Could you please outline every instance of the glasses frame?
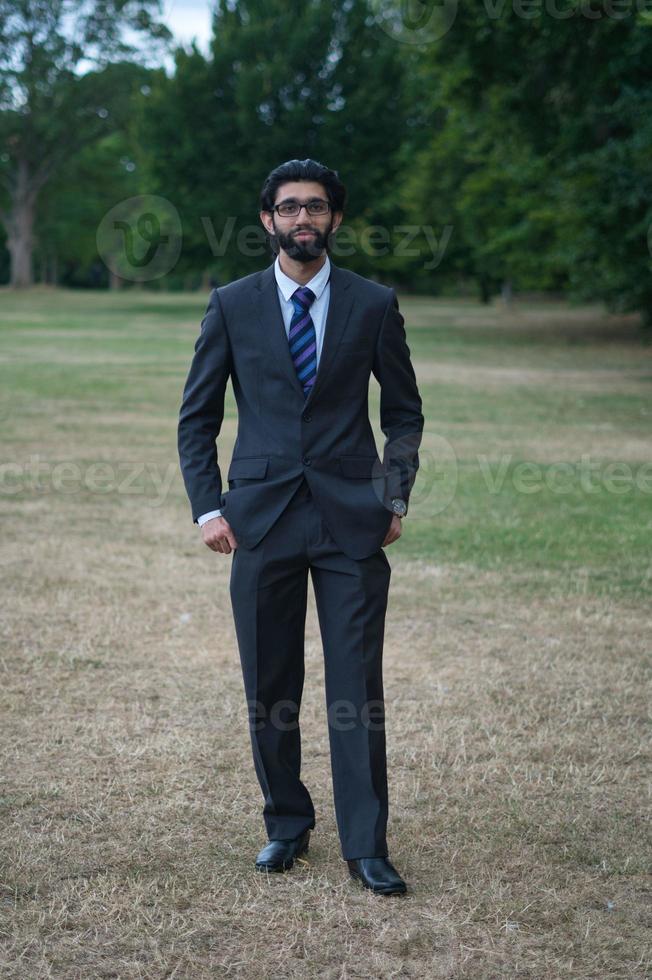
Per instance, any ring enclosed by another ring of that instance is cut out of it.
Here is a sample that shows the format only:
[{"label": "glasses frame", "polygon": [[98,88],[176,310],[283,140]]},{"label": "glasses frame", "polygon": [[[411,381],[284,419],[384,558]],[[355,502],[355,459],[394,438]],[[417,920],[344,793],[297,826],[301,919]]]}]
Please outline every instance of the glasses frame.
[{"label": "glasses frame", "polygon": [[[331,203],[323,199],[314,199],[305,203],[301,203],[297,201],[293,202],[282,202],[272,207],[272,212],[276,212],[278,216],[283,218],[290,217],[297,217],[301,214],[301,210],[305,208],[307,213],[313,217],[328,214],[331,210]],[[278,209],[283,206],[288,206],[291,204],[299,208],[294,215],[281,215]],[[310,206],[316,203],[327,205],[325,211],[313,213],[310,210]]]}]

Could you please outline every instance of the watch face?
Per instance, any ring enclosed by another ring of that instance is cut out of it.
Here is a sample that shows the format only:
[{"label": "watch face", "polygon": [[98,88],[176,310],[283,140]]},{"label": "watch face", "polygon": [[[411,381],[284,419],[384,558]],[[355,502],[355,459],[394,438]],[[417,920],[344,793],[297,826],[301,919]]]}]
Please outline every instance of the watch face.
[{"label": "watch face", "polygon": [[404,516],[406,512],[407,508],[406,503],[402,499],[398,498],[392,498],[392,505],[394,513],[399,516]]}]

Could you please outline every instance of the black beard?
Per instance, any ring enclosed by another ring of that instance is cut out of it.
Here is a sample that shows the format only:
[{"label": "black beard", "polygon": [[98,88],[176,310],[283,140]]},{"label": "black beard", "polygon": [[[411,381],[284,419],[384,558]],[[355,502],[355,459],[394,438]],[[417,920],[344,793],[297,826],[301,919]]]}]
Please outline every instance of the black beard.
[{"label": "black beard", "polygon": [[283,249],[290,258],[302,263],[309,263],[322,255],[328,244],[328,239],[333,225],[332,219],[326,232],[321,233],[315,229],[301,229],[305,231],[309,230],[314,233],[314,238],[305,242],[296,241],[294,237],[296,230],[290,234],[284,234],[275,227],[275,234],[270,236],[272,244]]}]

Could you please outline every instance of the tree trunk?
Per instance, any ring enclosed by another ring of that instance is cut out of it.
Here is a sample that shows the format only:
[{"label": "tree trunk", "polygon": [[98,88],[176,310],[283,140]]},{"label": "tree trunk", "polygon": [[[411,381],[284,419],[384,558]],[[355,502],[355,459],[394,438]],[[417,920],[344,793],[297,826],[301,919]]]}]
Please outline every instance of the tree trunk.
[{"label": "tree trunk", "polygon": [[27,201],[15,202],[10,218],[11,225],[7,240],[7,245],[11,260],[11,268],[10,285],[17,288],[30,287],[33,283],[33,272],[32,263],[34,208]]},{"label": "tree trunk", "polygon": [[15,189],[12,197],[11,208],[7,217],[7,245],[11,260],[10,286],[21,288],[33,285],[33,263],[32,258],[34,243],[33,231],[35,215],[36,198],[38,190],[31,181],[26,160],[20,160],[17,167]]},{"label": "tree trunk", "polygon": [[124,280],[117,274],[111,269],[109,269],[109,289],[117,291],[121,289]]},{"label": "tree trunk", "polygon": [[483,304],[487,304],[490,302],[492,293],[491,290],[491,284],[489,278],[481,275],[478,282],[480,295],[480,300]]}]

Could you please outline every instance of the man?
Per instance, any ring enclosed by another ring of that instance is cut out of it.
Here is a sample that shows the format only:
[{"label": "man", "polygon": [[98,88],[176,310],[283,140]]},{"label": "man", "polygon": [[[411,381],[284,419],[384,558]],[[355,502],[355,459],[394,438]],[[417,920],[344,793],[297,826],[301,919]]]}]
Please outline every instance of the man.
[{"label": "man", "polygon": [[[384,626],[391,567],[382,548],[398,539],[419,463],[418,454],[424,419],[395,291],[334,265],[328,257],[329,237],[342,222],[346,191],[336,172],[312,160],[292,160],[271,171],[262,188],[259,213],[277,258],[272,266],[212,291],[184,391],[179,424],[179,454],[193,516],[209,549],[232,557],[230,593],[250,720],[254,765],[264,797],[263,815],[269,841],[257,857],[256,867],[264,871],[285,871],[306,851],[316,816],[309,792],[300,779],[301,750],[299,716],[304,677],[304,642],[308,571],[312,578],[323,646],[334,802],[342,852],[352,878],[385,895],[406,892],[406,884],[388,859],[386,834],[388,812],[382,665]],[[224,494],[215,443],[223,420],[225,387],[230,376],[238,408],[238,432],[228,473],[229,490]],[[380,423],[386,437],[383,462],[379,460],[366,406],[371,372],[380,384]]]}]

